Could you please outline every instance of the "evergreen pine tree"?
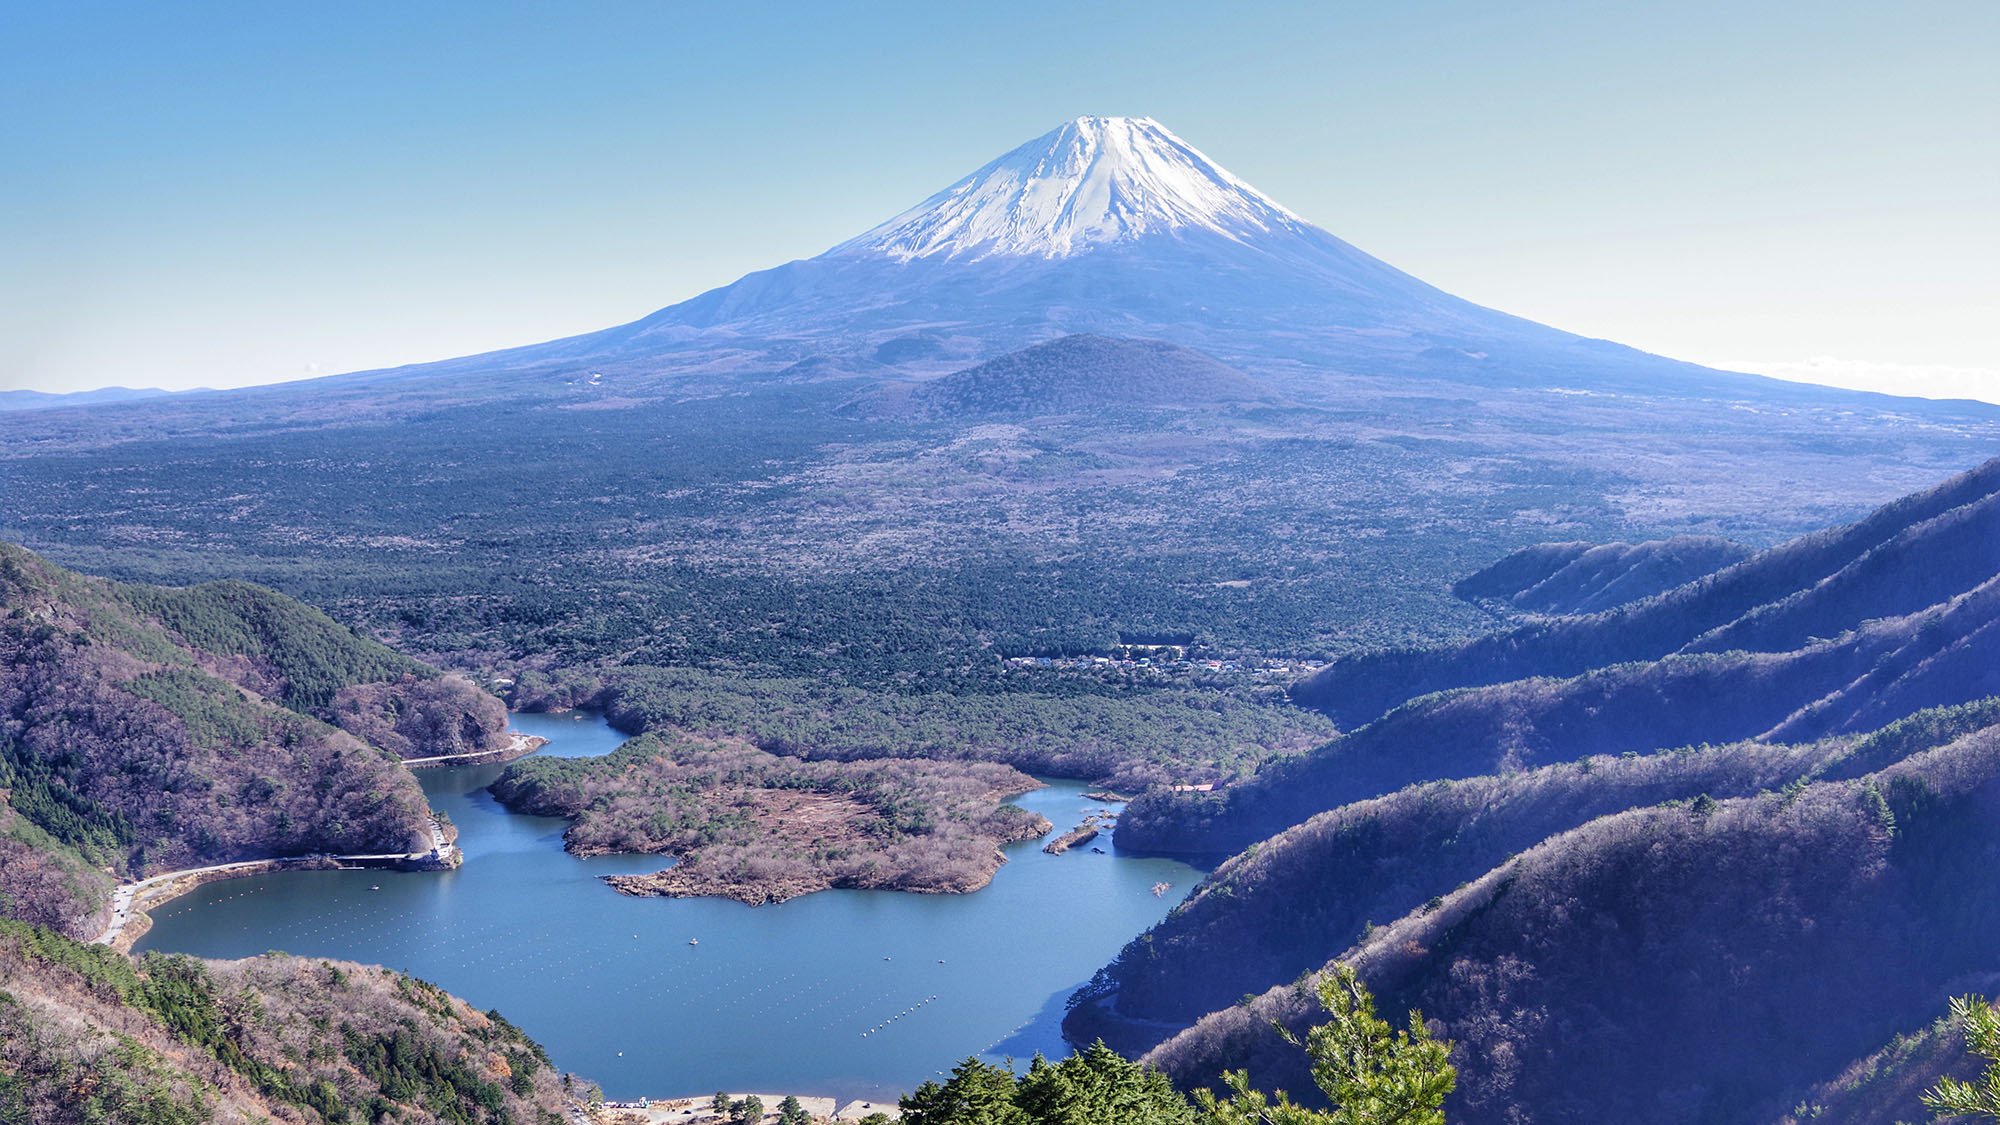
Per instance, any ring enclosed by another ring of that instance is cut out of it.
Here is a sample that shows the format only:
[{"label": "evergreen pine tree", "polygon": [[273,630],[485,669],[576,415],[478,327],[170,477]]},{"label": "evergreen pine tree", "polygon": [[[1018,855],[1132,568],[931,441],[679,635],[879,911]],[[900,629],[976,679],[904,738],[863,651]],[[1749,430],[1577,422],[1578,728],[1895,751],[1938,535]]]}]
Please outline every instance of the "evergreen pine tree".
[{"label": "evergreen pine tree", "polygon": [[1951,1000],[1951,1016],[1962,1028],[1969,1050],[1991,1064],[1974,1083],[1945,1077],[1922,1096],[1923,1106],[1942,1116],[1973,1116],[2000,1122],[2000,1013],[1983,997],[1961,996]]},{"label": "evergreen pine tree", "polygon": [[1196,1102],[1211,1125],[1445,1125],[1441,1104],[1455,1086],[1456,1070],[1447,1062],[1451,1044],[1432,1039],[1418,1012],[1409,1013],[1409,1030],[1397,1032],[1375,1014],[1373,998],[1350,966],[1336,962],[1333,972],[1319,980],[1320,1002],[1334,1018],[1309,1030],[1303,1043],[1286,1031],[1286,1040],[1304,1047],[1311,1061],[1313,1077],[1333,1108],[1316,1111],[1294,1104],[1282,1090],[1273,1100],[1250,1088],[1247,1072],[1235,1071],[1223,1076],[1233,1096],[1220,1101],[1208,1090],[1196,1090]]}]

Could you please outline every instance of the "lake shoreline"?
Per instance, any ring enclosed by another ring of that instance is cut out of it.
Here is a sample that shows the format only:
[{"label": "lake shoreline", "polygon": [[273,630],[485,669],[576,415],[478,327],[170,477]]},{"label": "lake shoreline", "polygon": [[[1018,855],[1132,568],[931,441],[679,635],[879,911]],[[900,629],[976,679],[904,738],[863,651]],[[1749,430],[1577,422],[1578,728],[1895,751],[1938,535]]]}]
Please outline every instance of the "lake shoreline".
[{"label": "lake shoreline", "polygon": [[[1188,886],[1200,876],[1176,861],[1077,851],[1051,858],[1030,842],[1006,847],[1009,863],[977,894],[924,894],[842,889],[756,910],[723,898],[634,898],[612,892],[598,876],[657,871],[660,859],[624,854],[582,859],[562,847],[563,820],[508,811],[485,788],[507,766],[474,764],[420,772],[429,804],[458,826],[466,864],[446,877],[389,878],[366,871],[282,871],[197,889],[156,916],[136,948],[234,960],[281,948],[297,955],[390,966],[441,986],[479,1008],[497,1007],[561,1062],[617,1100],[715,1090],[811,1092],[888,1110],[899,1092],[949,1070],[968,1055],[1067,1054],[1055,1018],[1064,997],[1180,896],[1155,897],[1156,882]],[[591,759],[614,750],[626,737],[588,712],[574,716],[518,713],[518,731],[551,739],[539,756]],[[1075,779],[1032,778],[1045,785],[1012,802],[1067,827],[1093,808]],[[1066,922],[1039,942],[1022,943],[1018,934],[1057,914]]]},{"label": "lake shoreline", "polygon": [[510,732],[510,741],[506,746],[468,753],[401,760],[405,768],[413,770],[467,765],[504,764],[533,754],[549,743],[550,739],[518,732]]}]

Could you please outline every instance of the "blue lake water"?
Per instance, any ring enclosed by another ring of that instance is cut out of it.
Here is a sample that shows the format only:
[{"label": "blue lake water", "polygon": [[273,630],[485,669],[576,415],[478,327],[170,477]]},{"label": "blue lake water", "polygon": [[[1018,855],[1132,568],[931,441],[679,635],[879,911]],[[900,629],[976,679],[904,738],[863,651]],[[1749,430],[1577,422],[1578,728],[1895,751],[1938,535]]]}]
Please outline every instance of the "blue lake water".
[{"label": "blue lake water", "polygon": [[[1188,893],[1202,873],[1178,861],[1118,855],[1108,835],[1079,851],[1048,857],[1037,841],[1007,848],[1009,861],[979,893],[937,896],[877,891],[830,891],[755,909],[728,900],[633,898],[613,893],[597,876],[656,871],[667,861],[650,855],[577,859],[560,848],[564,820],[510,814],[485,792],[500,765],[419,771],[430,800],[457,824],[466,864],[449,873],[295,872],[214,883],[163,906],[140,947],[231,959],[276,950],[386,965],[431,981],[483,1008],[496,1008],[549,1049],[558,1066],[598,1082],[615,1098],[761,1090],[882,1099],[944,1072],[967,1055],[1066,1054],[1057,1026],[1067,994]],[[587,757],[609,751],[624,738],[595,715],[515,715],[514,729],[551,739],[545,754]],[[1078,783],[1059,781],[1015,801],[1067,829],[1092,808]]]}]

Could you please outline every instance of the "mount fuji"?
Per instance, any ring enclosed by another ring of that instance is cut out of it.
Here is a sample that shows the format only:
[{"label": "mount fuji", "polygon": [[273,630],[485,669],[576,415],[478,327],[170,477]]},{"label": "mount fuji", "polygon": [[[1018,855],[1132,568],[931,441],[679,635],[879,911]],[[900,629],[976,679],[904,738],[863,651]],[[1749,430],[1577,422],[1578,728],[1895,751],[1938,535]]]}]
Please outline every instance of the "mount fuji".
[{"label": "mount fuji", "polygon": [[755,273],[622,326],[543,344],[366,376],[467,372],[671,374],[691,370],[824,370],[852,374],[889,367],[918,372],[953,369],[1075,332],[1153,338],[1195,348],[1250,370],[1437,377],[1503,384],[1592,381],[1651,391],[1710,393],[1753,383],[1783,397],[1789,384],[1721,373],[1568,333],[1461,300],[1370,256],[1286,209],[1151,119],[1085,116],[1021,145],[892,219],[819,255]]}]

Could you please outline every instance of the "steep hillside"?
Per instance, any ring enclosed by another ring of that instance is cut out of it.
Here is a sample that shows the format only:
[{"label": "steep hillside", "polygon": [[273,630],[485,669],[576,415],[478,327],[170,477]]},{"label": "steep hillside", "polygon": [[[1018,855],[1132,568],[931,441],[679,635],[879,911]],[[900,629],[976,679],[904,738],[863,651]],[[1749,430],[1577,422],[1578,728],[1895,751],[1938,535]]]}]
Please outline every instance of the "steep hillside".
[{"label": "steep hillside", "polygon": [[16,918],[51,930],[80,936],[97,934],[109,920],[108,903],[114,879],[12,807],[12,793],[0,788],[0,917]]},{"label": "steep hillside", "polygon": [[1588,616],[1540,623],[1443,649],[1373,653],[1338,660],[1294,689],[1294,698],[1352,727],[1370,721],[1402,701],[1434,691],[1542,676],[1571,676],[1593,667],[1662,657],[1680,651],[1786,651],[1852,629],[1871,619],[1905,616],[1964,593],[2000,574],[2000,459],[1995,459],[1932,488],[1886,505],[1857,523],[1799,538],[1651,599]]},{"label": "steep hillside", "polygon": [[1246,375],[1199,352],[1162,341],[1123,339],[1092,335],[1072,335],[1010,353],[922,385],[911,396],[916,407],[939,417],[966,418],[1104,411],[1124,407],[1194,407],[1229,402],[1267,402],[1275,396]]},{"label": "steep hillside", "polygon": [[[1898,1034],[1881,1047],[1856,1060],[1803,1094],[1775,1125],[1805,1125],[1808,1121],[1829,1125],[1901,1125],[1933,1118],[1921,1097],[1943,1077],[1976,1082],[1987,1061],[1967,1051],[1962,1024],[1941,1004],[1944,1013],[1929,1023]],[[1953,986],[1954,995],[1992,996],[2000,987],[2000,975],[1975,976]]]},{"label": "steep hillside", "polygon": [[[2000,858],[2000,727],[1988,726],[1857,779],[1821,781],[1745,798],[1671,803],[1617,813],[1553,837],[1390,924],[1371,930],[1346,954],[1389,1012],[1420,1007],[1440,1034],[1455,1041],[1460,1080],[1452,1120],[1468,1122],[1742,1122],[1774,1119],[1822,1080],[1900,1032],[1924,1024],[1965,974],[1991,972],[2000,960],[2000,896],[1988,875]],[[1296,1054],[1268,1029],[1271,1019],[1299,1028],[1317,1016],[1303,981],[1210,1016],[1149,1055],[1182,1082],[1205,1082],[1222,1067],[1248,1066],[1259,1083],[1305,1089]]]},{"label": "steep hillside", "polygon": [[1063,1025],[1066,1039],[1083,1044],[1099,1037],[1128,1054],[1144,1051],[1210,1012],[1316,969],[1345,950],[1366,927],[1403,916],[1547,838],[1602,816],[1669,800],[1746,796],[1791,785],[1849,750],[1847,740],[1793,747],[1751,742],[1638,757],[1595,756],[1525,772],[1421,784],[1329,811],[1251,846],[1217,868],[1167,918],[1133,941],[1075,997]]},{"label": "steep hillside", "polygon": [[[1226,855],[1329,808],[1421,781],[1527,768],[1584,755],[1756,738],[1795,741],[1880,727],[1916,711],[2000,693],[2000,460],[1875,512],[1860,523],[1795,540],[1655,598],[1595,615],[1554,620],[1433,652],[1398,652],[1340,660],[1293,689],[1293,697],[1335,713],[1360,713],[1442,679],[1471,679],[1410,700],[1305,756],[1273,762],[1242,786],[1210,794],[1153,793],[1134,803],[1120,827],[1126,846],[1184,853]],[[1524,670],[1530,677],[1495,683],[1491,678]]]},{"label": "steep hillside", "polygon": [[290,709],[335,724],[405,758],[496,750],[506,725],[505,705],[466,682],[355,634],[312,607],[262,587],[239,581],[221,581],[183,588],[131,585],[114,586],[115,597],[169,630],[178,644],[194,651],[218,675]]},{"label": "steep hillside", "polygon": [[48,1125],[204,1125],[211,1122],[284,1121],[313,1125],[372,1120],[463,1125],[561,1125],[572,1080],[555,1072],[542,1048],[494,1012],[482,1013],[424,982],[375,967],[273,954],[238,962],[208,962],[176,955],[149,955],[136,961],[102,947],[83,946],[18,922],[0,921],[0,1120]]},{"label": "steep hillside", "polygon": [[[407,852],[429,846],[424,794],[396,757],[329,723],[328,719],[409,749],[487,741],[505,716],[497,701],[357,636],[301,604],[238,582],[179,590],[118,585],[74,574],[16,547],[0,545],[0,831],[11,859],[0,881],[14,912],[74,934],[89,933],[105,884],[86,869],[107,867],[122,877],[234,859],[293,854]],[[436,729],[444,734],[414,741],[398,732]]]},{"label": "steep hillside", "polygon": [[1551,543],[1528,547],[1509,555],[1452,585],[1453,593],[1464,598],[1501,600],[1517,609],[1537,613],[1567,615],[1595,613],[1662,593],[1739,562],[1752,553],[1748,548],[1711,536],[1679,536],[1666,540],[1595,545],[1585,542]]},{"label": "steep hillside", "polygon": [[1876,728],[1924,708],[2000,693],[2000,577],[1953,600],[1907,617],[1875,621],[1838,638],[1788,652],[1691,654],[1606,667],[1567,679],[1534,679],[1424,697],[1306,755],[1272,762],[1241,786],[1206,794],[1154,792],[1133,803],[1121,823],[1121,842],[1142,849],[1195,854],[1230,854],[1323,810],[1420,781],[1535,767],[1590,754],[1654,751],[1684,745],[1752,738],[1797,741]]}]

